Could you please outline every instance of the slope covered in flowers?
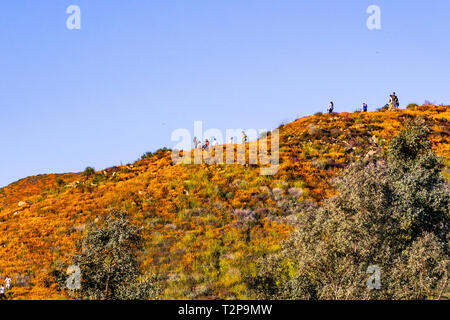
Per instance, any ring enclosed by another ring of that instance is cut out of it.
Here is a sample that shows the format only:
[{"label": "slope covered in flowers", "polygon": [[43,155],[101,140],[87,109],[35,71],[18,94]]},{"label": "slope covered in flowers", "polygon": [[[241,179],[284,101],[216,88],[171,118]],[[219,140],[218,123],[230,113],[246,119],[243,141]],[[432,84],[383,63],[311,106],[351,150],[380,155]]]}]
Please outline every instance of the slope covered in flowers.
[{"label": "slope covered in flowers", "polygon": [[159,275],[165,287],[161,298],[176,299],[250,298],[242,280],[252,270],[255,259],[278,248],[280,241],[285,238],[293,228],[289,212],[291,205],[313,205],[332,195],[331,179],[353,161],[369,160],[372,155],[383,152],[392,136],[396,134],[407,120],[419,116],[424,118],[432,131],[430,138],[434,151],[443,157],[446,166],[444,173],[448,179],[450,152],[450,106],[422,106],[405,110],[317,115],[300,119],[280,127],[280,168],[275,176],[261,176],[257,166],[231,165],[173,165],[170,151],[163,150],[133,164],[109,168],[87,176],[80,173],[60,175],[44,175],[23,179],[0,190],[0,272],[2,276],[10,275],[14,281],[10,299],[51,299],[68,298],[67,292],[59,290],[54,276],[57,270],[70,263],[70,258],[76,250],[75,243],[83,235],[86,225],[113,209],[124,209],[130,214],[134,222],[144,228],[146,248],[142,258],[145,270]]}]

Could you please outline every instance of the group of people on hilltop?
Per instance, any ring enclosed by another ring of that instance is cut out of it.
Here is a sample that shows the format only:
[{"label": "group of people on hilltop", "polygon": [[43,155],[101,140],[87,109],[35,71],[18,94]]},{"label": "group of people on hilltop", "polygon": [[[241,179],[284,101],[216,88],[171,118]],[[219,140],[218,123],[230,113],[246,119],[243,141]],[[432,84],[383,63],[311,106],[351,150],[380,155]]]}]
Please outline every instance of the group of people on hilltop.
[{"label": "group of people on hilltop", "polygon": [[397,97],[395,92],[391,95],[390,96],[388,104],[389,104],[389,110],[393,110],[399,107],[399,101],[398,97]]},{"label": "group of people on hilltop", "polygon": [[12,281],[10,277],[8,276],[7,275],[3,283],[0,284],[0,300],[2,300],[6,299],[6,291],[10,289],[11,287],[11,281]]},{"label": "group of people on hilltop", "polygon": [[[216,138],[214,136],[212,143],[207,139],[206,139],[204,144],[202,145],[201,141],[196,137],[193,138],[194,149],[203,150],[201,149],[208,150],[210,146],[214,147],[218,145],[218,142]],[[246,131],[242,131],[242,143],[246,143],[248,140],[248,138],[245,132]],[[229,143],[229,144],[233,144],[234,142],[233,136],[232,138],[231,136]]]},{"label": "group of people on hilltop", "polygon": [[210,146],[210,145],[214,147],[214,146],[219,145],[215,137],[212,142],[211,144],[207,138],[205,141],[204,145],[202,145],[201,141],[195,137],[194,137],[193,141],[194,145],[194,149],[197,149],[202,150],[203,147],[206,150],[208,150]]},{"label": "group of people on hilltop", "polygon": [[[388,103],[389,107],[389,110],[393,110],[399,107],[399,100],[395,92],[394,91],[392,95],[390,95]],[[333,101],[330,101],[330,103],[327,109],[328,113],[333,113],[334,109],[334,105]],[[363,103],[363,104],[362,108],[363,112],[368,112],[368,107],[367,103]]]}]

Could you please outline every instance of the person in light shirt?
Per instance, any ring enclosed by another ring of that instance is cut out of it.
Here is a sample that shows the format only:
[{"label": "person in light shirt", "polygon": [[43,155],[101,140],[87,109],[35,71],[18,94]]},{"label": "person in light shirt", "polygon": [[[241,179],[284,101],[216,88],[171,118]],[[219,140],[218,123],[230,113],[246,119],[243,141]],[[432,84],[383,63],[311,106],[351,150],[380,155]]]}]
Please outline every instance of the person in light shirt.
[{"label": "person in light shirt", "polygon": [[245,131],[242,131],[242,143],[246,143],[247,141],[247,134],[246,136]]},{"label": "person in light shirt", "polygon": [[5,292],[5,287],[2,285],[4,284],[0,285],[0,300],[6,299]]},{"label": "person in light shirt", "polygon": [[327,110],[329,111],[327,112],[331,114],[333,112],[334,108],[334,104],[331,100],[330,103]]},{"label": "person in light shirt", "polygon": [[5,280],[6,288],[6,290],[9,290],[11,286],[11,279],[8,275]]}]

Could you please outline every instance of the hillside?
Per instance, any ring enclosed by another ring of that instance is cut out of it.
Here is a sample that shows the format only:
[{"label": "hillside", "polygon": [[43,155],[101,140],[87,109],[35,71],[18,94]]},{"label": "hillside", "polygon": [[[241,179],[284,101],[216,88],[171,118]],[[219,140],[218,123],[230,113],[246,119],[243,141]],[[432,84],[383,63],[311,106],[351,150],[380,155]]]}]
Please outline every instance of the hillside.
[{"label": "hillside", "polygon": [[[396,134],[406,121],[415,117],[423,117],[432,131],[430,138],[434,152],[443,157],[446,166],[444,174],[449,179],[450,153],[450,106],[426,105],[405,110],[327,114],[301,118],[280,127],[280,168],[275,176],[260,176],[257,166],[229,165],[173,165],[170,152],[163,150],[132,164],[105,169],[88,176],[78,173],[58,175],[42,175],[23,179],[0,190],[0,272],[2,276],[10,275],[13,279],[12,299],[56,299],[68,297],[64,291],[59,291],[54,277],[55,272],[70,262],[70,257],[76,251],[75,242],[82,236],[86,225],[114,208],[126,210],[132,217],[135,223],[144,227],[146,250],[143,258],[144,268],[161,276],[166,284],[162,298],[173,299],[252,298],[246,296],[246,289],[241,281],[243,274],[253,267],[252,262],[258,257],[278,249],[280,241],[293,229],[292,218],[289,214],[289,205],[314,205],[333,195],[331,179],[352,162],[369,160],[374,153],[383,153],[392,136]],[[256,209],[261,208],[257,222],[243,226],[241,217],[247,208]]]}]

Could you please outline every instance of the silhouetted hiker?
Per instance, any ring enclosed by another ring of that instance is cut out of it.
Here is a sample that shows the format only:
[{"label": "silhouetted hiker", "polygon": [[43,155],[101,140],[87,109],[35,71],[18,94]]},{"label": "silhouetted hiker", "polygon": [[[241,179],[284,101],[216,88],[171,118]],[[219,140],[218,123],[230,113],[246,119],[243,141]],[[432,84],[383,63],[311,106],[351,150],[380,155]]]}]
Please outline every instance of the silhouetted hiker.
[{"label": "silhouetted hiker", "polygon": [[329,111],[327,112],[331,114],[333,112],[334,108],[334,104],[331,100],[330,103],[327,110]]},{"label": "silhouetted hiker", "polygon": [[366,103],[363,103],[363,112],[367,112],[368,107]]},{"label": "silhouetted hiker", "polygon": [[0,287],[0,300],[2,300],[6,299],[5,292],[5,288],[2,284]]},{"label": "silhouetted hiker", "polygon": [[208,139],[205,140],[205,145],[204,146],[205,150],[208,150],[210,144]]},{"label": "silhouetted hiker", "polygon": [[248,142],[247,141],[247,136],[243,130],[242,132],[242,143]]}]

